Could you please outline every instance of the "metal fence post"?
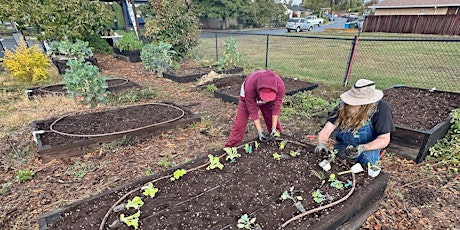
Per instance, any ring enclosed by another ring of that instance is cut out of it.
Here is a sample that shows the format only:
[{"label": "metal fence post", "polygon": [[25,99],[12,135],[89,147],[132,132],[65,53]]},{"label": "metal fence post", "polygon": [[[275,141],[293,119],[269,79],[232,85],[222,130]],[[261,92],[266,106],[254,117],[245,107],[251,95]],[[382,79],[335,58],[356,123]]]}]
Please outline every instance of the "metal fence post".
[{"label": "metal fence post", "polygon": [[343,86],[346,86],[349,80],[350,74],[351,74],[351,70],[355,54],[357,46],[359,40],[359,36],[354,36],[354,38],[352,42],[352,45],[348,61],[347,66],[346,72],[345,75],[343,82],[344,83]]},{"label": "metal fence post", "polygon": [[268,67],[268,57],[269,41],[269,34],[267,34],[266,43],[266,52],[265,65],[265,69],[269,68]]},{"label": "metal fence post", "polygon": [[215,42],[216,56],[216,63],[218,60],[218,45],[217,34],[215,31]]}]

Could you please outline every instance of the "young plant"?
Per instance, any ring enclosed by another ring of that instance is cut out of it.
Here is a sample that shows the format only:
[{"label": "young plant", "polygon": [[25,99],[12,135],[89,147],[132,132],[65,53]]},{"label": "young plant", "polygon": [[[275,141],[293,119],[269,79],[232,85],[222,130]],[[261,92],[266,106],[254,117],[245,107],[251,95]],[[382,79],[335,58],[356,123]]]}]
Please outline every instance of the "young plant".
[{"label": "young plant", "polygon": [[280,159],[281,161],[281,155],[279,155],[279,154],[275,152],[273,155],[273,157],[274,159],[279,161]]},{"label": "young plant", "polygon": [[330,185],[335,188],[338,189],[342,189],[344,185],[343,182],[337,179],[335,174],[331,173],[329,178],[328,181],[331,182]]},{"label": "young plant", "polygon": [[130,216],[125,217],[125,215],[124,214],[120,214],[120,221],[124,223],[129,227],[129,226],[133,226],[136,229],[138,229],[138,223],[140,215],[140,210],[134,214]]},{"label": "young plant", "polygon": [[313,198],[316,203],[321,203],[325,200],[325,196],[323,195],[319,189],[315,190],[312,194]]},{"label": "young plant", "polygon": [[282,140],[279,144],[279,149],[282,150],[285,148],[286,143],[283,141]]},{"label": "young plant", "polygon": [[125,50],[128,51],[141,50],[143,45],[142,41],[139,40],[134,32],[129,32],[125,34],[118,40],[117,46],[120,50],[121,51]]},{"label": "young plant", "polygon": [[325,182],[325,177],[324,173],[319,171],[313,170],[311,171],[311,175],[314,175],[316,177],[321,181],[321,185],[323,185]]},{"label": "young plant", "polygon": [[100,103],[106,103],[106,97],[108,93],[106,90],[108,86],[105,78],[100,76],[98,67],[95,66],[81,60],[68,60],[67,65],[71,68],[65,72],[63,81],[68,92],[70,97],[81,98],[80,102],[85,105],[90,104],[92,108],[96,107]]},{"label": "young plant", "polygon": [[163,156],[165,157],[162,157],[160,161],[157,164],[158,166],[167,168],[170,167],[171,163],[168,161],[168,157],[167,156]]},{"label": "young plant", "polygon": [[68,40],[64,40],[59,42],[52,43],[50,48],[47,52],[48,54],[55,55],[62,55],[66,56],[70,58],[83,59],[88,58],[93,56],[92,48],[90,47],[89,46],[89,42],[76,39],[76,41],[72,42]]},{"label": "young plant", "polygon": [[295,207],[301,212],[303,213],[306,211],[302,204],[299,202],[304,199],[300,196],[295,196],[294,193],[294,186],[289,189],[289,191],[285,190],[282,194],[280,199],[283,201],[287,199],[291,199],[294,203]]},{"label": "young plant", "polygon": [[15,179],[20,183],[27,181],[32,179],[35,173],[35,172],[29,169],[24,169],[26,170],[20,170],[16,172],[16,177]]},{"label": "young plant", "polygon": [[125,206],[126,209],[132,208],[137,209],[139,209],[144,203],[140,197],[139,196],[135,196],[132,200],[128,200],[127,204]]},{"label": "young plant", "polygon": [[259,149],[258,148],[260,144],[259,142],[255,141],[254,143],[255,149]]},{"label": "young plant", "polygon": [[148,196],[152,198],[155,197],[156,193],[160,190],[159,189],[154,187],[152,183],[151,182],[146,186],[142,187],[142,190],[144,190],[143,195]]},{"label": "young plant", "polygon": [[208,85],[207,86],[206,91],[210,92],[211,93],[215,93],[213,92],[217,90],[217,86],[214,84],[210,84]]},{"label": "young plant", "polygon": [[261,229],[259,224],[255,224],[256,218],[249,218],[248,214],[243,214],[238,221],[237,227],[241,229],[248,229],[250,230]]},{"label": "young plant", "polygon": [[180,169],[176,170],[173,174],[173,177],[170,178],[171,182],[172,181],[178,180],[181,177],[185,175],[188,172],[184,169]]},{"label": "young plant", "polygon": [[237,44],[235,39],[234,38],[230,36],[225,41],[222,58],[220,57],[217,64],[218,66],[218,70],[227,69],[238,66],[239,61],[241,56],[240,54],[237,50]]},{"label": "young plant", "polygon": [[234,162],[236,157],[242,157],[240,156],[242,155],[238,154],[237,149],[236,147],[231,147],[233,148],[228,147],[223,149],[227,154],[226,160],[229,160],[230,162]]},{"label": "young plant", "polygon": [[334,150],[330,150],[329,153],[327,161],[330,163],[333,163],[335,160],[336,156],[338,152],[336,149],[332,149]]},{"label": "young plant", "polygon": [[177,54],[175,51],[171,50],[172,46],[171,44],[161,41],[157,46],[150,44],[145,45],[142,50],[140,57],[144,66],[148,70],[153,71],[158,74],[162,74],[166,70],[172,66],[173,62],[173,56]]},{"label": "young plant", "polygon": [[8,71],[10,71],[12,76],[17,80],[23,82],[35,82],[48,79],[48,73],[47,68],[51,66],[49,58],[43,53],[39,49],[37,45],[28,48],[25,42],[21,40],[19,47],[16,48],[14,53],[6,49],[5,52],[5,56],[3,60],[3,64]]},{"label": "young plant", "polygon": [[300,155],[301,154],[296,151],[290,151],[290,155],[293,157],[296,157]]},{"label": "young plant", "polygon": [[206,169],[207,170],[215,169],[216,168],[220,168],[218,169],[222,170],[224,166],[219,160],[219,157],[215,157],[211,154],[209,154],[208,157],[210,161],[210,163]]},{"label": "young plant", "polygon": [[244,150],[247,152],[245,153],[251,154],[252,152],[252,145],[250,145],[247,143],[246,145],[245,143]]}]

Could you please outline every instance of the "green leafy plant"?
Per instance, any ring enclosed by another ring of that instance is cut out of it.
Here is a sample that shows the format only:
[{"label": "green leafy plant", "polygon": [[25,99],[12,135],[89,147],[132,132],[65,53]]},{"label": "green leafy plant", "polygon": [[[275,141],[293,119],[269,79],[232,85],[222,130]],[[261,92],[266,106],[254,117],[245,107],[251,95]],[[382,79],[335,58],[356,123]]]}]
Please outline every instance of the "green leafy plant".
[{"label": "green leafy plant", "polygon": [[220,168],[218,169],[222,170],[224,166],[219,160],[219,157],[215,157],[211,154],[209,154],[208,157],[210,161],[210,163],[206,169],[207,170],[215,169],[216,168]]},{"label": "green leafy plant", "polygon": [[162,74],[166,70],[172,66],[173,62],[173,57],[176,53],[173,49],[171,51],[172,45],[161,41],[157,46],[150,44],[145,45],[142,49],[140,57],[144,66],[148,70],[153,71],[158,74]]},{"label": "green leafy plant", "polygon": [[312,175],[316,177],[320,180],[322,185],[325,183],[325,177],[324,173],[319,171],[313,170],[311,170],[311,175]]},{"label": "green leafy plant", "polygon": [[286,143],[283,141],[282,140],[279,144],[279,149],[282,150],[285,148]]},{"label": "green leafy plant", "polygon": [[296,157],[300,155],[301,154],[296,151],[290,151],[290,155],[293,157]]},{"label": "green leafy plant", "polygon": [[254,143],[255,149],[259,149],[258,148],[260,144],[259,142],[255,141]]},{"label": "green leafy plant", "polygon": [[106,103],[106,97],[108,93],[106,90],[108,86],[105,78],[100,76],[98,67],[82,61],[83,60],[68,60],[67,65],[71,68],[65,72],[63,81],[70,97],[72,97],[79,101],[83,104],[87,105],[89,104],[92,108],[96,107],[100,103]]},{"label": "green leafy plant", "polygon": [[135,209],[139,209],[144,203],[140,197],[139,196],[135,196],[132,200],[128,200],[127,204],[125,206],[126,209],[133,208]]},{"label": "green leafy plant", "polygon": [[256,218],[249,218],[249,215],[247,214],[243,214],[239,219],[237,225],[238,228],[242,229],[246,229],[253,230],[261,227],[259,226],[261,225],[254,223],[256,222]]},{"label": "green leafy plant", "polygon": [[89,42],[77,39],[75,40],[77,41],[73,42],[68,40],[64,40],[59,42],[55,42],[51,44],[50,48],[47,52],[48,54],[57,55],[62,55],[75,58],[80,59],[88,58],[93,56],[92,48],[90,47],[89,46]]},{"label": "green leafy plant", "polygon": [[0,60],[3,60],[3,65],[7,70],[11,72],[12,76],[17,80],[23,82],[36,82],[48,79],[49,74],[47,70],[48,67],[51,66],[49,58],[44,54],[40,51],[37,45],[28,48],[25,42],[21,40],[19,47],[16,48],[14,53],[6,49],[4,58]]},{"label": "green leafy plant", "polygon": [[251,154],[252,152],[252,145],[251,145],[248,143],[246,143],[244,147],[245,152]]},{"label": "green leafy plant", "polygon": [[[443,139],[438,140],[436,144],[432,146],[429,150],[431,155],[427,158],[435,161],[440,164],[456,166],[460,163],[460,107],[450,112],[451,119],[450,121],[451,127]],[[458,170],[457,166],[452,169],[454,172]]]},{"label": "green leafy plant", "polygon": [[208,86],[207,84],[206,91],[212,93],[217,90],[217,86],[214,84],[209,84]]},{"label": "green leafy plant", "polygon": [[116,45],[120,50],[120,51],[124,51],[124,50],[128,51],[141,50],[143,46],[143,45],[142,41],[139,40],[134,32],[130,32],[123,34],[121,38],[118,41]]},{"label": "green leafy plant", "polygon": [[88,46],[90,47],[96,52],[104,54],[109,54],[113,53],[113,49],[106,41],[97,34],[91,34],[93,35],[89,35],[84,39],[88,42]]},{"label": "green leafy plant", "polygon": [[237,44],[235,39],[231,36],[225,40],[225,42],[223,50],[223,54],[219,59],[217,63],[218,67],[218,70],[227,69],[235,67],[238,65],[241,57],[240,53],[237,50]]},{"label": "green leafy plant", "polygon": [[128,226],[132,226],[136,229],[138,229],[138,223],[140,215],[140,210],[134,214],[130,216],[125,217],[125,215],[124,214],[120,214],[120,221],[124,223]]},{"label": "green leafy plant", "polygon": [[313,198],[316,203],[321,203],[325,200],[325,196],[323,195],[319,189],[315,190],[312,194]]},{"label": "green leafy plant", "polygon": [[160,190],[159,189],[154,187],[152,183],[150,182],[148,185],[143,187],[142,190],[144,190],[143,195],[148,196],[152,198],[155,197],[156,193]]},{"label": "green leafy plant", "polygon": [[229,161],[234,162],[235,158],[240,157],[241,157],[241,153],[240,155],[237,151],[237,148],[235,147],[229,148],[231,147],[227,147],[223,149],[227,154],[226,160],[231,160]]},{"label": "green leafy plant", "polygon": [[282,194],[280,198],[283,201],[287,199],[290,199],[294,201],[295,202],[303,200],[304,199],[300,196],[295,196],[294,193],[294,186],[291,186],[289,190],[285,190]]},{"label": "green leafy plant", "polygon": [[152,99],[159,97],[159,93],[158,92],[155,88],[151,87],[147,87],[140,90],[138,89],[133,89],[124,91],[115,95],[114,94],[110,94],[107,96],[107,100],[108,104],[113,105],[131,104],[132,103]]},{"label": "green leafy plant", "polygon": [[155,11],[156,15],[153,19],[145,21],[145,35],[152,37],[154,43],[158,43],[162,41],[171,44],[178,57],[174,59],[184,58],[190,55],[190,53],[194,47],[198,45],[199,34],[198,25],[198,19],[195,14],[195,11],[189,9],[185,1],[176,1],[159,0],[155,1],[150,1]]},{"label": "green leafy plant", "polygon": [[273,157],[274,159],[279,161],[280,159],[281,161],[281,155],[279,155],[279,154],[275,152],[273,155]]},{"label": "green leafy plant", "polygon": [[330,173],[330,178],[329,176],[328,182],[331,182],[330,185],[335,188],[338,189],[342,189],[344,187],[344,183],[336,178],[336,175],[332,173],[331,175]]},{"label": "green leafy plant", "polygon": [[167,168],[171,166],[171,162],[170,164],[169,160],[167,156],[163,156],[165,157],[162,157],[160,161],[157,164],[158,166]]},{"label": "green leafy plant", "polygon": [[70,175],[76,176],[79,179],[81,179],[86,175],[90,168],[90,166],[82,162],[78,161],[77,161],[66,170],[65,174]]},{"label": "green leafy plant", "polygon": [[35,172],[29,169],[23,169],[25,170],[20,170],[16,172],[16,178],[15,178],[18,182],[22,183],[24,182],[32,179],[35,173]]},{"label": "green leafy plant", "polygon": [[170,178],[171,182],[172,181],[178,180],[181,177],[185,175],[187,172],[187,170],[185,169],[179,169],[177,170],[173,173],[173,177]]}]

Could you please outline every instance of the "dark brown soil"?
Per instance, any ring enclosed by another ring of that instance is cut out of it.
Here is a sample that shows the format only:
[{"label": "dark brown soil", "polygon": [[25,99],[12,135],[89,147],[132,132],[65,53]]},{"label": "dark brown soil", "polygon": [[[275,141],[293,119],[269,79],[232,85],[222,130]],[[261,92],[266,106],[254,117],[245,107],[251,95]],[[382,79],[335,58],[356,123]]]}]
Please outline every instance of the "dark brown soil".
[{"label": "dark brown soil", "polygon": [[446,119],[451,111],[460,107],[460,94],[458,93],[437,91],[431,92],[427,89],[423,89],[404,87],[397,88],[392,88],[385,90],[383,99],[393,108],[394,121],[396,125],[416,129],[424,129],[429,130]]},{"label": "dark brown soil", "polygon": [[[139,85],[127,79],[117,78],[113,78],[115,79],[107,79],[106,81],[108,85],[107,91],[114,93],[120,92],[129,89],[135,88],[139,88]],[[64,84],[56,84],[54,85],[45,86],[43,87],[33,88],[31,93],[29,93],[29,98],[32,98],[36,96],[43,96],[51,94],[57,94],[64,95],[67,91]]]},{"label": "dark brown soil", "polygon": [[[143,195],[138,191],[132,194],[120,203],[126,203],[128,199],[138,196],[146,203],[140,208],[139,228],[145,229],[235,229],[238,218],[245,213],[252,214],[263,229],[278,229],[280,225],[292,217],[301,213],[293,205],[293,200],[280,201],[280,195],[294,185],[295,191],[294,195],[303,197],[301,203],[307,211],[343,198],[350,191],[351,186],[340,189],[333,188],[327,180],[331,173],[335,173],[338,179],[343,182],[352,181],[352,174],[337,175],[338,172],[345,171],[349,168],[339,161],[334,164],[332,169],[324,173],[326,182],[323,186],[320,179],[312,175],[312,171],[323,172],[317,163],[322,160],[312,153],[313,147],[308,145],[304,145],[288,142],[282,151],[279,147],[279,142],[261,143],[258,149],[249,154],[240,147],[239,152],[242,156],[233,163],[226,161],[223,151],[215,152],[215,156],[223,156],[220,161],[225,165],[223,169],[207,170],[203,168],[193,171],[189,169],[205,164],[210,161],[206,156],[187,166],[188,173],[174,183],[167,177],[152,184],[160,190],[153,199]],[[103,217],[120,196],[126,194],[128,190],[124,190],[102,196],[71,208],[62,213],[62,217],[54,222],[48,229],[93,229],[99,226]],[[349,205],[358,198],[353,196],[346,202],[314,214],[309,218],[304,218],[289,225],[287,229],[306,229],[320,221],[332,217],[345,206]],[[364,190],[373,180],[364,173],[359,173],[357,177],[357,190]],[[322,194],[327,194],[333,197],[333,201],[325,201],[319,204],[314,201],[311,194],[319,188]],[[111,213],[105,226],[109,225],[119,219],[120,214],[131,215],[137,211],[124,209],[120,212]],[[276,161],[271,155],[277,151],[283,158]],[[290,151],[296,151],[302,154],[296,157],[290,157]],[[160,174],[157,178],[171,174],[171,172]],[[132,229],[125,226],[117,229]],[[81,221],[84,216],[85,221]]]}]

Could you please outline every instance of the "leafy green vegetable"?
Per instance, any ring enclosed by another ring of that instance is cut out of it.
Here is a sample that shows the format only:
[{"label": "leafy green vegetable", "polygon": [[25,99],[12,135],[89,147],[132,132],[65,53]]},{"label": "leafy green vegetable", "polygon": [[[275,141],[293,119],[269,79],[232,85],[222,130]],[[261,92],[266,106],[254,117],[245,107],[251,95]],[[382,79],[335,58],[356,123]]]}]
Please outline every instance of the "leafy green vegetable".
[{"label": "leafy green vegetable", "polygon": [[219,158],[220,157],[215,157],[211,154],[209,154],[208,157],[210,159],[210,163],[206,169],[207,170],[216,169],[214,168],[219,168],[221,170],[223,169],[224,165],[220,163]]},{"label": "leafy green vegetable", "polygon": [[274,159],[277,160],[281,160],[281,156],[277,153],[275,152],[273,155]]},{"label": "leafy green vegetable", "polygon": [[130,216],[125,217],[124,214],[120,214],[120,221],[124,223],[128,226],[132,226],[136,229],[138,229],[138,222],[140,215],[140,211],[139,211],[134,214]]},{"label": "leafy green vegetable", "polygon": [[126,209],[132,208],[137,209],[139,209],[144,203],[140,197],[139,196],[135,196],[132,200],[128,200],[128,202],[125,206]]},{"label": "leafy green vegetable", "polygon": [[177,180],[178,179],[187,173],[188,172],[184,169],[180,169],[176,170],[173,174],[173,177],[170,178],[171,181]]},{"label": "leafy green vegetable", "polygon": [[146,196],[148,196],[152,198],[155,197],[156,193],[160,190],[159,189],[152,186],[154,185],[150,182],[147,186],[143,188],[144,192],[142,193]]}]

